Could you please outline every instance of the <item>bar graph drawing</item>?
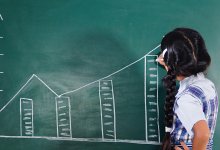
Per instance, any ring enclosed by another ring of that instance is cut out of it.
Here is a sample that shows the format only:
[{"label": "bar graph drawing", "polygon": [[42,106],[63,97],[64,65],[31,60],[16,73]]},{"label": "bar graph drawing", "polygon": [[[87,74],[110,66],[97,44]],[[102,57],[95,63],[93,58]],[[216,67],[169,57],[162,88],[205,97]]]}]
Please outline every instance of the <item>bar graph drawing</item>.
[{"label": "bar graph drawing", "polygon": [[[10,100],[0,109],[0,113],[4,112],[7,107],[8,107],[18,96],[20,100],[20,135],[12,135],[0,134],[0,138],[43,138],[51,140],[63,140],[76,141],[99,142],[118,142],[127,143],[144,144],[148,144],[159,145],[161,141],[160,137],[159,118],[158,93],[158,65],[156,61],[157,55],[150,54],[160,46],[157,46],[145,55],[139,59],[124,67],[104,77],[82,86],[76,89],[59,94],[49,86],[46,82],[41,79],[38,75],[34,74],[30,77]],[[117,122],[121,122],[117,118],[117,109],[115,101],[117,100],[115,93],[114,85],[116,81],[108,78],[113,76],[125,70],[141,61],[145,62],[143,67],[144,71],[144,81],[143,86],[144,96],[143,103],[145,106],[145,126],[145,139],[142,140],[138,139],[122,139],[118,136],[120,131],[117,128]],[[86,137],[76,137],[73,129],[73,125],[77,123],[72,120],[74,117],[73,108],[70,103],[75,99],[68,95],[70,94],[77,93],[85,88],[94,84],[98,86],[98,97],[99,105],[100,123],[99,121],[101,136],[99,137],[88,138]],[[35,110],[39,108],[35,108],[35,100],[29,97],[19,97],[20,93],[34,80],[35,80],[44,86],[54,97],[54,111],[56,117],[56,121],[54,123],[56,127],[56,136],[42,135],[35,135],[35,123],[36,119],[35,114]],[[0,13],[0,19],[3,20],[3,19]]]},{"label": "bar graph drawing", "polygon": [[100,105],[101,116],[102,132],[102,139],[112,139],[116,140],[116,122],[115,107],[114,96],[113,85],[112,80],[103,80],[99,82],[99,87]]}]

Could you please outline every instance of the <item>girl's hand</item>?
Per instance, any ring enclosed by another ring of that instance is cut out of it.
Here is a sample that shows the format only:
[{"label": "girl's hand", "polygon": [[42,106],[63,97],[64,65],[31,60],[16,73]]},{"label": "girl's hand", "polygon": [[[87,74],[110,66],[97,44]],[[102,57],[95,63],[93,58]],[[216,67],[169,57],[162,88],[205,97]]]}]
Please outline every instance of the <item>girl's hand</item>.
[{"label": "girl's hand", "polygon": [[[184,142],[180,142],[182,147],[184,148],[184,150],[189,150],[189,149],[185,143]],[[182,150],[182,149],[177,146],[175,146],[175,150]]]},{"label": "girl's hand", "polygon": [[168,68],[165,63],[163,57],[161,53],[160,55],[156,60],[160,65],[164,66],[167,71],[168,71]]}]

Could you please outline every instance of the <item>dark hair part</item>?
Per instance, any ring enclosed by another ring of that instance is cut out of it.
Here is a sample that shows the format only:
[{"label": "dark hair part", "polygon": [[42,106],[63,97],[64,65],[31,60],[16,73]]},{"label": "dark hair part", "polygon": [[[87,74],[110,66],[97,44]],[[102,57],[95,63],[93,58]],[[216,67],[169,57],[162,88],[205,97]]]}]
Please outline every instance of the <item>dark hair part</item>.
[{"label": "dark hair part", "polygon": [[[206,48],[205,43],[201,35],[196,31],[192,29],[186,28],[177,28],[165,35],[161,43],[161,51],[168,49],[164,57],[164,61],[168,69],[167,75],[163,79],[164,87],[167,89],[166,96],[164,107],[165,115],[165,126],[171,128],[173,123],[173,106],[175,101],[176,89],[176,76],[180,75],[186,77],[193,75],[195,75],[200,72],[204,72],[211,63],[211,59],[208,53]],[[171,146],[171,141],[170,132],[166,132],[164,138],[162,148],[164,150],[169,150],[173,149]]]}]

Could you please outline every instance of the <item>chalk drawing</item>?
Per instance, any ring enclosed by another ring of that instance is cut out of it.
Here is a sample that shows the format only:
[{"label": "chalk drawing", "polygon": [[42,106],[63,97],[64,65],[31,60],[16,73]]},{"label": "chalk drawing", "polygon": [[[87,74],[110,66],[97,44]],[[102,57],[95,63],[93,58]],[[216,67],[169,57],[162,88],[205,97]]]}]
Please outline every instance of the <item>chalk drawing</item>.
[{"label": "chalk drawing", "polygon": [[[34,124],[33,120],[34,116],[33,111],[33,106],[34,100],[26,98],[20,98],[20,136],[16,136],[0,135],[1,138],[32,138],[39,139],[39,138],[51,140],[63,140],[74,141],[97,142],[114,142],[127,143],[144,144],[148,144],[159,145],[161,141],[160,140],[159,116],[158,95],[158,65],[155,61],[157,55],[151,55],[151,53],[157,49],[161,45],[159,45],[144,55],[144,56],[124,67],[104,77],[82,86],[76,89],[72,90],[59,94],[56,93],[48,84],[35,74],[34,74],[28,79],[8,102],[0,109],[0,113],[5,110],[5,109],[33,79],[37,79],[41,83],[54,94],[56,107],[56,117],[57,135],[56,137],[42,136],[34,136]],[[144,60],[144,92],[145,100],[144,98],[145,106],[145,140],[139,140],[117,139],[116,112],[114,90],[113,80],[108,80],[106,79],[130,67],[138,62]],[[71,111],[70,98],[65,96],[65,95],[76,92],[95,83],[99,84],[99,93],[100,106],[101,126],[102,138],[78,138],[72,137],[71,118]],[[148,115],[149,112],[156,114],[153,117]],[[153,85],[150,87],[146,87],[147,84]]]},{"label": "chalk drawing", "polygon": [[0,20],[3,21],[3,18],[1,14],[0,15]]}]

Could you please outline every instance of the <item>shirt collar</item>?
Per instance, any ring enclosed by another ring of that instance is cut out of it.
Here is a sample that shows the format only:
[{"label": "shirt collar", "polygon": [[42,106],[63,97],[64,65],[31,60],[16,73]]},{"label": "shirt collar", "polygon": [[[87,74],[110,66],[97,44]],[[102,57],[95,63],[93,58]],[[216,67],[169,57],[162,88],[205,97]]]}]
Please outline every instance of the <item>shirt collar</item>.
[{"label": "shirt collar", "polygon": [[177,94],[176,97],[190,85],[197,81],[205,78],[204,74],[202,72],[200,73],[196,74],[198,75],[192,75],[188,77],[185,78],[179,82],[180,86]]}]

